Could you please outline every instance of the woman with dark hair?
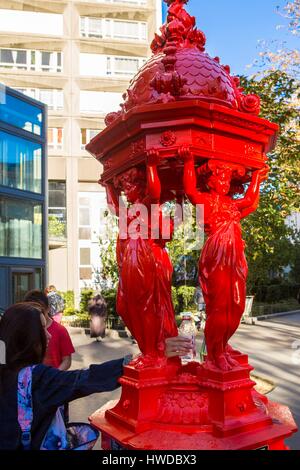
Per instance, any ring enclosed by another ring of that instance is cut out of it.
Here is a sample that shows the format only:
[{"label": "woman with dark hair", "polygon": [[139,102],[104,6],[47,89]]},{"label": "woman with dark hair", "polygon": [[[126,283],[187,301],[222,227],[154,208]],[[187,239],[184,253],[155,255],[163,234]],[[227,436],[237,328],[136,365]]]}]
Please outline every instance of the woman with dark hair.
[{"label": "woman with dark hair", "polygon": [[63,371],[42,364],[50,335],[47,331],[45,318],[39,305],[27,302],[14,305],[6,310],[0,323],[0,340],[6,345],[6,363],[0,366],[0,450],[13,450],[22,449],[22,434],[18,419],[18,381],[23,369],[29,366],[35,366],[32,371],[32,400],[33,418],[31,430],[31,449],[36,450],[40,449],[48,429],[59,407],[65,403],[95,393],[113,390],[118,387],[118,379],[122,375],[124,358],[112,361],[99,365],[91,365],[87,370]]}]

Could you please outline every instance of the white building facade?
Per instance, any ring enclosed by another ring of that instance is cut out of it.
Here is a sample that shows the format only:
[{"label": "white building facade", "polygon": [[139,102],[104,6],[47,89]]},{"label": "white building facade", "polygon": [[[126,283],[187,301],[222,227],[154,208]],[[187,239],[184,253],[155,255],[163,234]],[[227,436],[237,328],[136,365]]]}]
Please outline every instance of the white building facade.
[{"label": "white building facade", "polygon": [[48,108],[48,166],[49,214],[49,266],[48,281],[62,291],[74,290],[78,302],[81,288],[93,285],[93,273],[99,266],[98,238],[101,234],[102,214],[106,206],[105,194],[97,182],[102,170],[100,165],[84,150],[84,146],[104,127],[104,117],[108,112],[118,110],[129,81],[150,55],[150,42],[161,24],[162,0],[33,0],[0,0],[0,66],[1,82],[47,104]]}]

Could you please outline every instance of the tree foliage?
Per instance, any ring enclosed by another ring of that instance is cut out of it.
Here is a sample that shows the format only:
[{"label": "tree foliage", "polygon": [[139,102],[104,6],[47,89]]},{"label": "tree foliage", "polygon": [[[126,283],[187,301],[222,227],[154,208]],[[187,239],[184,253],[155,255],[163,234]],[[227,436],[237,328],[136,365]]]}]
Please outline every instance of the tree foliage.
[{"label": "tree foliage", "polygon": [[[300,80],[300,52],[298,48],[293,49],[288,47],[287,43],[278,43],[278,41],[271,41],[271,43],[267,43],[263,41],[261,45],[263,50],[260,53],[260,59],[254,64],[267,70],[280,70],[285,72],[290,76]],[[291,1],[286,1],[285,5],[281,10],[278,6],[278,14],[285,20],[286,25],[278,25],[278,28],[286,28],[289,34],[293,36],[300,36],[300,0],[293,0]]]},{"label": "tree foliage", "polygon": [[102,289],[108,289],[116,286],[118,279],[118,268],[116,256],[116,249],[118,226],[116,217],[107,212],[105,215],[103,223],[104,223],[104,228],[102,236],[99,239],[99,245],[101,265],[98,270],[95,274],[95,285],[100,287]]},{"label": "tree foliage", "polygon": [[257,94],[261,97],[262,103],[261,116],[280,125],[280,131],[276,147],[269,155],[270,175],[268,181],[262,186],[260,204],[258,210],[243,221],[244,235],[247,245],[246,252],[249,264],[249,287],[263,283],[268,283],[271,275],[281,275],[284,267],[295,263],[295,242],[299,236],[286,222],[286,218],[294,211],[299,210],[300,204],[300,148],[299,113],[292,102],[299,97],[299,83],[284,72],[278,70],[271,71],[260,79],[241,77],[242,84],[247,92]]}]

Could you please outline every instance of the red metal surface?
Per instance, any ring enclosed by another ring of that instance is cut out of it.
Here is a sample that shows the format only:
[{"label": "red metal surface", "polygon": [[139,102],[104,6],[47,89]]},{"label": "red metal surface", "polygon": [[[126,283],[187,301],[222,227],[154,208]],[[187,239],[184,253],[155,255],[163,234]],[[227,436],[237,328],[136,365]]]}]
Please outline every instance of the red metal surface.
[{"label": "red metal surface", "polygon": [[244,251],[244,243],[241,232],[240,219],[254,211],[258,207],[260,183],[267,178],[268,168],[267,166],[253,172],[249,187],[244,197],[240,199],[233,199],[230,194],[235,194],[236,188],[233,184],[240,177],[245,176],[246,171],[243,166],[217,160],[211,161],[198,169],[202,180],[202,191],[197,191],[197,181],[194,157],[188,148],[184,148],[179,151],[180,156],[184,161],[184,191],[193,204],[203,204],[205,208],[205,228],[207,239],[201,253],[198,272],[206,306],[206,317],[205,336],[207,348],[207,366],[217,367],[223,370],[228,370],[238,365],[233,354],[228,342],[238,327],[245,308],[246,292],[246,282],[248,269]]},{"label": "red metal surface", "polygon": [[284,440],[292,435],[297,429],[291,413],[287,407],[272,402],[254,390],[254,382],[248,377],[252,368],[248,364],[248,357],[236,352],[235,358],[239,365],[227,372],[194,363],[187,366],[171,365],[161,368],[151,368],[137,369],[132,366],[125,367],[125,373],[121,380],[122,396],[118,402],[111,402],[93,414],[90,419],[94,426],[102,431],[102,448],[107,449],[189,450],[253,450],[263,448],[271,450],[287,450]]},{"label": "red metal surface", "polygon": [[[135,167],[114,178],[114,182],[106,186],[109,201],[113,202],[116,213],[120,215],[119,198],[120,192],[124,193],[129,203],[138,205],[139,210],[145,212],[145,216],[138,219],[141,236],[137,238],[129,235],[124,239],[118,237],[117,250],[117,257],[120,277],[117,298],[117,311],[137,341],[143,355],[135,360],[135,367],[163,366],[166,362],[164,351],[166,338],[177,336],[177,330],[174,310],[171,297],[171,285],[173,268],[165,247],[166,243],[172,238],[173,228],[168,219],[164,218],[159,203],[162,198],[160,180],[157,172],[158,152],[147,152],[147,168],[146,172]],[[126,213],[126,228],[134,224],[138,213]],[[150,209],[152,204],[157,204],[157,226],[153,226]],[[166,239],[162,237],[162,230],[167,228],[165,223],[169,223],[170,238]]]},{"label": "red metal surface", "polygon": [[[86,149],[102,163],[104,169],[100,183],[106,187],[108,199],[120,219],[120,233],[117,248],[117,256],[120,276],[116,308],[138,343],[142,354],[127,367],[121,380],[123,397],[110,409],[103,409],[93,415],[90,420],[103,432],[103,448],[109,448],[115,445],[127,448],[152,449],[255,449],[265,446],[271,449],[285,449],[284,439],[296,431],[296,426],[287,408],[272,403],[254,391],[247,357],[230,347],[227,343],[238,327],[245,303],[247,270],[240,220],[255,210],[259,202],[259,186],[267,177],[267,154],[275,145],[278,127],[258,116],[260,100],[256,95],[244,95],[237,78],[231,76],[229,67],[221,65],[218,58],[211,59],[205,52],[205,35],[195,27],[195,19],[184,10],[185,0],[167,0],[169,7],[167,22],[161,29],[161,35],[156,35],[152,44],[153,55],[130,83],[119,112],[110,113],[105,120],[107,127],[87,145]],[[163,217],[161,206],[165,201],[180,200],[185,194],[193,204],[204,204],[206,240],[199,262],[199,278],[206,302],[207,320],[205,334],[208,352],[207,361],[202,365],[195,363],[181,367],[179,359],[166,360],[164,356],[164,340],[177,334],[171,297],[172,266],[165,245],[172,238],[173,224]],[[139,233],[137,237],[124,234],[139,218]],[[160,216],[153,220],[148,212],[153,203]],[[121,193],[135,209],[124,210]],[[167,227],[170,233],[167,239],[161,235]]]}]

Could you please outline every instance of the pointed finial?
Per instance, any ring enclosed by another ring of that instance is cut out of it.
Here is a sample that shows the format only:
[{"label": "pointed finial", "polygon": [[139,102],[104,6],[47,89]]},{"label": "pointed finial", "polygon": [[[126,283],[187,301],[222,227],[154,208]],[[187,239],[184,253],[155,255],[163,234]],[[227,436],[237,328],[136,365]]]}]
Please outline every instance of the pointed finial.
[{"label": "pointed finial", "polygon": [[154,54],[162,52],[164,48],[170,41],[175,44],[177,48],[184,47],[197,47],[200,51],[204,51],[204,48],[206,40],[204,33],[198,30],[195,26],[195,17],[191,16],[184,8],[184,6],[189,0],[163,0],[168,6],[168,12],[166,22],[160,29],[161,33],[160,35],[156,34],[152,43],[151,48]]},{"label": "pointed finial", "polygon": [[166,2],[169,7],[172,3],[180,3],[184,4],[188,3],[189,0],[164,0],[165,4]]}]

